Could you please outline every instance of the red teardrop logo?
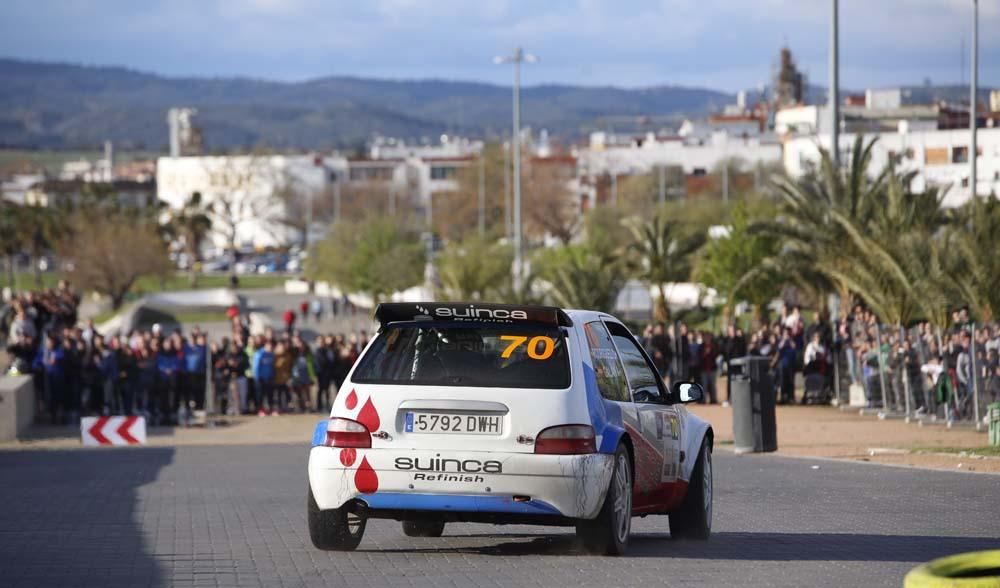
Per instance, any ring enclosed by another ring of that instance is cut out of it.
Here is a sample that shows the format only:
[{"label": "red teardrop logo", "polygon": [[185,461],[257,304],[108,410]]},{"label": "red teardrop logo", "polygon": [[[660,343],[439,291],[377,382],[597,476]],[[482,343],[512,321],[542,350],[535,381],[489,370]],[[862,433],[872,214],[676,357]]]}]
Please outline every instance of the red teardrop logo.
[{"label": "red teardrop logo", "polygon": [[372,494],[376,492],[378,488],[378,478],[376,473],[369,464],[366,457],[363,457],[360,465],[356,472],[354,480],[358,491],[364,494]]},{"label": "red teardrop logo", "polygon": [[340,453],[340,460],[342,464],[346,467],[352,466],[356,459],[356,449],[352,448],[343,448]]},{"label": "red teardrop logo", "polygon": [[380,423],[380,419],[377,411],[370,397],[369,397],[359,413],[357,421],[366,426],[370,432],[375,432],[379,429]]},{"label": "red teardrop logo", "polygon": [[356,392],[353,388],[348,395],[345,400],[345,406],[348,410],[352,410],[356,407],[358,399]]}]

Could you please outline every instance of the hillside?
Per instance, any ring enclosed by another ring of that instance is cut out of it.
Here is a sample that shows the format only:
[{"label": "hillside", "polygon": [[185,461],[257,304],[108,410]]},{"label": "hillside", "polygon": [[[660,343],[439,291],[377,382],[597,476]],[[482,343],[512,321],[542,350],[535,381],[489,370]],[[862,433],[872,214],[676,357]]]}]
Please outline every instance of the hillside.
[{"label": "hillside", "polygon": [[[274,147],[320,148],[355,145],[376,133],[412,139],[448,132],[481,136],[499,136],[510,127],[510,88],[482,83],[435,80],[395,81],[332,76],[293,84],[243,78],[171,78],[115,67],[97,67],[0,59],[0,147],[35,148],[90,148],[110,139],[123,148],[163,149],[167,143],[166,110],[172,106],[194,106],[209,150],[265,144]],[[706,112],[732,101],[732,95],[707,89],[663,86],[635,89],[583,86],[547,85],[523,88],[523,123],[561,135],[575,136],[607,125],[603,117],[665,116]]]}]

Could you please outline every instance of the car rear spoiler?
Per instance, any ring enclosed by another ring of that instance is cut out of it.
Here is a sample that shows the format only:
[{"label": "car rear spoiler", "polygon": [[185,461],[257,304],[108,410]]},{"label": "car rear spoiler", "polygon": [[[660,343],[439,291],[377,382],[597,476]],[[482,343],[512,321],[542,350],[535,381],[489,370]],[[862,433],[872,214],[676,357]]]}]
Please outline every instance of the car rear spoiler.
[{"label": "car rear spoiler", "polygon": [[375,311],[375,319],[382,325],[394,322],[426,321],[469,322],[482,322],[512,324],[533,324],[553,326],[572,326],[572,321],[563,310],[555,307],[455,302],[457,303],[380,303]]}]

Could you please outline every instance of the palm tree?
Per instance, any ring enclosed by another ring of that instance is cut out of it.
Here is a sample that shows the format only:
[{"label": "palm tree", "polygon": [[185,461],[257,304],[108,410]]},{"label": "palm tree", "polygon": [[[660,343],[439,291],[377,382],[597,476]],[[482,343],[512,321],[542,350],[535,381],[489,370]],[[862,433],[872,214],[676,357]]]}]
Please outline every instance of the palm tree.
[{"label": "palm tree", "polygon": [[634,219],[627,224],[633,241],[626,247],[630,268],[638,278],[654,286],[656,290],[654,309],[654,318],[659,321],[669,321],[670,311],[667,303],[665,287],[666,283],[686,280],[690,273],[693,255],[700,247],[704,241],[704,233],[686,234],[679,222],[667,219],[662,211],[646,221]]},{"label": "palm tree", "polygon": [[498,295],[510,279],[513,256],[511,248],[478,236],[468,236],[463,242],[450,244],[438,258],[437,265],[445,299],[479,301],[488,300]]},{"label": "palm tree", "polygon": [[797,180],[782,175],[771,178],[778,200],[778,210],[774,218],[758,220],[751,224],[750,232],[777,238],[782,243],[778,254],[765,259],[740,280],[752,280],[757,273],[781,270],[793,283],[813,293],[816,299],[822,301],[828,292],[836,292],[842,300],[849,300],[853,290],[851,280],[845,273],[855,265],[862,254],[850,247],[849,229],[860,225],[876,209],[891,170],[884,170],[873,178],[868,173],[875,140],[866,143],[860,135],[854,143],[850,161],[845,169],[839,168],[827,150],[820,148],[820,161],[817,169]]},{"label": "palm tree", "polygon": [[170,217],[167,224],[172,235],[182,241],[184,250],[189,260],[189,282],[193,288],[197,283],[197,262],[200,250],[212,227],[212,221],[207,207],[203,205],[201,193],[196,191],[188,198],[180,209],[170,211]]},{"label": "palm tree", "polygon": [[1000,314],[1000,255],[996,255],[1000,248],[1000,200],[992,197],[985,199],[974,198],[957,212],[956,222],[949,227],[944,237],[946,256],[944,263],[946,267],[947,281],[954,286],[969,305],[973,315],[984,321],[995,320]]},{"label": "palm tree", "polygon": [[625,281],[624,270],[617,255],[612,252],[600,251],[586,243],[577,245],[568,245],[559,250],[558,263],[552,265],[545,276],[551,285],[548,294],[554,304],[564,308],[592,309],[611,313]]}]

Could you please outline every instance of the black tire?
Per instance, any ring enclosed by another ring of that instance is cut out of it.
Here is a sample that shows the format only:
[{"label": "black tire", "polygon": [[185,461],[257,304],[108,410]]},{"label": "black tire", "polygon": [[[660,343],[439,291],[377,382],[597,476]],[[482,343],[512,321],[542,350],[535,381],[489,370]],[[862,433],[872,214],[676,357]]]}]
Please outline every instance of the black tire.
[{"label": "black tire", "polygon": [[625,554],[630,533],[633,481],[632,468],[628,452],[624,445],[619,444],[614,457],[614,467],[604,502],[598,516],[592,520],[580,520],[576,527],[576,533],[586,549],[591,553],[616,556]]},{"label": "black tire", "polygon": [[711,533],[712,518],[713,482],[713,474],[711,450],[707,436],[703,441],[698,455],[698,459],[689,482],[687,495],[680,507],[669,515],[669,522],[671,537],[677,539],[682,538],[704,540],[708,539]]},{"label": "black tire", "polygon": [[403,521],[402,526],[404,534],[410,537],[441,537],[445,526],[445,521]]},{"label": "black tire", "polygon": [[308,494],[307,507],[307,514],[310,537],[312,542],[315,547],[322,550],[343,551],[354,551],[361,542],[366,526],[366,518],[349,512],[346,507],[328,510],[319,510],[310,486]]}]

